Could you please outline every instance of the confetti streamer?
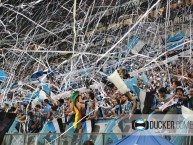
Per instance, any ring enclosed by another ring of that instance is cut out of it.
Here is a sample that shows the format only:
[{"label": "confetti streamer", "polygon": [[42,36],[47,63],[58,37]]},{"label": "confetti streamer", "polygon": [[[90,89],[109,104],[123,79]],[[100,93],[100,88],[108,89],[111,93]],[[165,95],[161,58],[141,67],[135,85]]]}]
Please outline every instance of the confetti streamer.
[{"label": "confetti streamer", "polygon": [[[58,0],[52,0],[48,1],[40,0],[19,0],[16,2],[6,0],[0,3],[0,29],[0,86],[1,90],[0,103],[3,106],[8,100],[8,95],[11,91],[15,97],[11,100],[17,102],[27,100],[33,104],[33,107],[46,97],[46,93],[50,95],[55,101],[61,98],[67,98],[76,90],[80,90],[82,94],[88,92],[92,89],[104,94],[107,88],[110,88],[106,77],[111,75],[115,71],[119,72],[123,69],[122,76],[123,82],[128,82],[126,87],[124,93],[128,91],[128,86],[132,91],[131,80],[136,79],[142,74],[142,80],[147,88],[150,83],[150,77],[153,82],[157,81],[155,77],[164,72],[163,79],[167,80],[171,75],[171,69],[175,70],[172,75],[182,80],[187,80],[191,82],[192,78],[188,76],[192,70],[192,42],[191,21],[187,20],[191,11],[183,16],[185,14],[176,14],[173,21],[173,6],[169,0],[164,4],[160,0],[156,1],[150,0],[147,2],[133,0],[129,1],[120,0],[114,1],[101,0],[100,2],[96,0],[91,1],[85,0],[70,0],[66,1]],[[177,64],[181,64],[179,69],[174,68]],[[171,85],[171,79],[166,83]],[[185,19],[181,23],[180,17]],[[43,70],[52,70],[45,73]],[[156,69],[160,70],[158,75]],[[37,80],[33,82],[32,78]],[[20,100],[18,96],[22,96]],[[78,123],[82,120],[77,120]],[[42,86],[46,84],[46,87]]]}]

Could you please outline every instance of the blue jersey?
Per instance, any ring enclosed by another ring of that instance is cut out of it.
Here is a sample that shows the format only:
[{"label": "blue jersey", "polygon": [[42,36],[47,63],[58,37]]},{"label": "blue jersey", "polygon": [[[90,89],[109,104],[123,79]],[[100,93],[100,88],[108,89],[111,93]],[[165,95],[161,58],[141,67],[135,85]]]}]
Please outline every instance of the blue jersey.
[{"label": "blue jersey", "polygon": [[[103,115],[107,115],[111,113],[112,112],[108,109],[106,109],[102,108],[102,113]],[[107,107],[108,105],[107,104],[103,102],[101,105]]]},{"label": "blue jersey", "polygon": [[127,102],[122,105],[122,110],[126,113],[124,114],[129,114],[129,112],[132,112],[133,102],[134,101],[128,102],[130,101]]},{"label": "blue jersey", "polygon": [[117,106],[113,106],[113,109],[115,109],[115,113],[118,115],[122,114],[121,113],[121,110],[120,105],[115,105]]},{"label": "blue jersey", "polygon": [[49,112],[51,112],[51,106],[49,105],[47,106],[45,106],[43,110],[44,117],[47,118],[48,111]]}]

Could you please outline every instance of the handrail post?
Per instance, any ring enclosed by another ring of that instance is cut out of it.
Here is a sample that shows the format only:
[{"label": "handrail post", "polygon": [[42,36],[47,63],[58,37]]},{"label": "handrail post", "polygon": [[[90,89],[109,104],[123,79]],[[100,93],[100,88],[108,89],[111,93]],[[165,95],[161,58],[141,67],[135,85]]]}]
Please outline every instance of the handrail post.
[{"label": "handrail post", "polygon": [[22,136],[24,137],[24,140],[23,145],[27,144],[26,143],[26,135],[24,134],[26,134],[25,132]]},{"label": "handrail post", "polygon": [[104,133],[102,133],[102,145],[105,145]]}]

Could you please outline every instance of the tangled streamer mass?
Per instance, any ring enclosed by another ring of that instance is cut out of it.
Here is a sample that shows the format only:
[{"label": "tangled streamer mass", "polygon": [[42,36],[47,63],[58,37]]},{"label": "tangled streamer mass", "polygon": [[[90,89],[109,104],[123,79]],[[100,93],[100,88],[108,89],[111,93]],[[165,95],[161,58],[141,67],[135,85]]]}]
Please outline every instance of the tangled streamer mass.
[{"label": "tangled streamer mass", "polygon": [[[129,120],[133,114],[149,114],[165,110],[175,104],[174,96],[177,95],[178,90],[182,90],[184,96],[189,96],[187,100],[182,97],[183,104],[190,112],[193,108],[192,94],[193,90],[192,28],[192,18],[193,2],[188,0],[73,0],[2,0],[0,3],[0,113],[13,113],[18,116],[13,117],[12,122],[7,123],[6,131],[2,131],[2,137],[6,133],[62,133],[57,136],[48,136],[40,135],[32,139],[27,139],[29,144],[42,143],[54,144],[60,139],[65,137],[69,133],[132,133],[127,128],[129,123],[124,120]],[[99,136],[95,137],[91,135],[76,136],[75,143],[83,144],[84,141],[91,139],[96,145],[109,144],[117,141],[123,137],[113,134],[108,136],[103,141]],[[16,138],[12,141],[7,143],[8,137],[3,140],[0,136],[0,143],[10,144],[21,143],[23,138]],[[170,142],[176,144],[185,142],[185,138],[170,138]],[[169,99],[163,100],[161,93],[169,94]],[[185,102],[191,102],[192,105],[187,106]],[[73,136],[67,144],[74,140]],[[180,114],[184,114],[181,110]]]}]

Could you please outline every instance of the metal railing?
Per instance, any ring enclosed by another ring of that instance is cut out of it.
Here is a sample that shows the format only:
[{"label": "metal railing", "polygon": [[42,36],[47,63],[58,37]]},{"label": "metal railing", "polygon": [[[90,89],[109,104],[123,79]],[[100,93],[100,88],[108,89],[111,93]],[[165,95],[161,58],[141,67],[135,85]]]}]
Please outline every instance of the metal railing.
[{"label": "metal railing", "polygon": [[[3,141],[2,145],[49,145],[47,144],[54,145],[81,145],[87,140],[92,140],[95,144],[96,145],[109,145],[112,143],[116,142],[121,139],[125,137],[131,135],[128,133],[115,133],[117,134],[111,133],[80,133],[82,134],[74,133],[67,133],[63,135],[61,134],[55,133],[47,133],[43,134],[35,133],[26,133],[21,134],[6,134]],[[192,145],[193,143],[193,134],[175,134],[167,133],[169,134],[163,133],[165,134],[158,134],[165,138],[165,139],[170,140],[172,136],[173,138],[174,136],[179,137],[185,137],[183,143],[180,145]]]}]

